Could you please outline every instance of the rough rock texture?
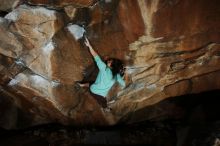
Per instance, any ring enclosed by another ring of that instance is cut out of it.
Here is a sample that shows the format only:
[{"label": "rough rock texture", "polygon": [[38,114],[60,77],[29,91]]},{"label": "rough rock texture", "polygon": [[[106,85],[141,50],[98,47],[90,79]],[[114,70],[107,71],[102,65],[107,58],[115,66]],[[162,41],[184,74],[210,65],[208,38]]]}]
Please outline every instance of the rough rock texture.
[{"label": "rough rock texture", "polygon": [[53,0],[55,1],[47,0],[27,0],[29,4],[45,5],[49,6],[50,7],[63,7],[67,6],[72,5],[76,7],[86,7],[94,5],[96,3],[97,3],[98,0]]},{"label": "rough rock texture", "polygon": [[21,0],[6,0],[8,1],[4,0],[0,0],[0,5],[1,3],[0,7],[0,11],[10,11],[18,6],[21,2]]},{"label": "rough rock texture", "polygon": [[[120,121],[131,122],[159,118],[161,113],[156,114],[147,110],[137,118],[133,117],[137,111],[153,105],[167,98],[187,94],[216,89],[220,88],[220,81],[218,77],[220,73],[220,31],[219,0],[213,0],[211,3],[205,0],[163,0],[140,0],[84,1],[52,1],[30,0],[21,2],[18,6],[5,16],[0,18],[0,71],[1,77],[0,81],[1,107],[7,103],[5,108],[2,108],[2,115],[0,119],[1,126],[5,128],[17,128],[52,122],[59,122],[64,124],[85,125],[108,125],[115,124]],[[96,74],[91,56],[81,40],[76,40],[69,29],[72,24],[84,25],[87,31],[87,35],[98,52],[102,57],[107,56],[119,58],[125,61],[129,78],[126,89],[122,90],[116,87],[109,98],[115,98],[116,102],[110,105],[114,110],[110,113],[103,113],[96,101],[92,98],[87,89],[79,89],[73,82],[84,80],[93,80]],[[1,10],[5,11],[7,7],[2,5]],[[20,124],[20,119],[26,122]],[[148,113],[147,117],[144,113]]]}]

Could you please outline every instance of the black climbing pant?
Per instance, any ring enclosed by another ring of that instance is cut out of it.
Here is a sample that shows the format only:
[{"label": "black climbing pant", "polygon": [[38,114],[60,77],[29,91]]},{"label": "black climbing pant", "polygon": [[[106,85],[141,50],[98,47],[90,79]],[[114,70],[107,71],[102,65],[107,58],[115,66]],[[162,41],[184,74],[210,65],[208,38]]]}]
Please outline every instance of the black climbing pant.
[{"label": "black climbing pant", "polygon": [[93,98],[95,98],[99,105],[100,105],[104,108],[107,108],[107,102],[106,98],[100,95],[95,94],[90,91],[90,95],[91,94]]}]

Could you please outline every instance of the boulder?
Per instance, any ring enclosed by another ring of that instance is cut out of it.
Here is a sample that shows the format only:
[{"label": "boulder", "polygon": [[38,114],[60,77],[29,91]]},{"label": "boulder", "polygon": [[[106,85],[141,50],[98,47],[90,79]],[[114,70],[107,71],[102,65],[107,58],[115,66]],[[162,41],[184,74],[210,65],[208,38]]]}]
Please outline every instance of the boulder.
[{"label": "boulder", "polygon": [[[116,124],[121,121],[128,123],[144,120],[156,119],[160,120],[173,115],[178,106],[172,103],[156,104],[168,98],[211,90],[219,88],[220,55],[219,10],[219,1],[215,0],[211,3],[204,0],[184,0],[180,1],[176,0],[154,1],[147,0],[93,1],[51,1],[29,0],[11,11],[4,18],[0,18],[0,73],[2,77],[0,81],[5,97],[17,96],[16,102],[10,102],[26,114],[28,103],[36,108],[27,114],[31,120],[26,119],[27,125],[32,125],[57,121],[64,124],[83,125],[109,125]],[[75,38],[74,31],[80,32],[80,30],[71,30],[73,24],[85,28],[85,33],[94,48],[102,58],[109,57],[119,58],[125,62],[127,75],[129,80],[125,89],[115,87],[109,95],[110,100],[113,96],[115,101],[108,105],[113,109],[110,113],[105,113],[89,93],[89,89],[82,89],[75,84],[76,81],[93,81],[97,74],[92,57],[83,42],[83,38]],[[4,128],[16,128],[18,120],[11,124],[2,124]],[[4,112],[14,117],[16,109],[9,106],[10,110]],[[143,108],[149,108],[138,117],[133,116]],[[168,106],[169,112],[160,112]],[[39,110],[41,115],[37,117]]]}]

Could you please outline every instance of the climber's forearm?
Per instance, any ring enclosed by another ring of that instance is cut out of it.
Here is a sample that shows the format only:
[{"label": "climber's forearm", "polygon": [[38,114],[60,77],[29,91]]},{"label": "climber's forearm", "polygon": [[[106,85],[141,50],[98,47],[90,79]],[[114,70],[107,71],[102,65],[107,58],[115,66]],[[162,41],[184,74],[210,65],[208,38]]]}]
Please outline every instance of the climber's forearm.
[{"label": "climber's forearm", "polygon": [[93,49],[91,45],[89,46],[89,50],[92,56],[94,57],[98,55],[94,49]]},{"label": "climber's forearm", "polygon": [[125,80],[125,85],[127,86],[128,85],[130,81],[129,76],[126,72],[123,77],[124,82]]},{"label": "climber's forearm", "polygon": [[89,46],[89,50],[93,57],[97,56],[98,55],[91,45],[88,39],[86,37],[85,40],[85,44],[88,48]]}]

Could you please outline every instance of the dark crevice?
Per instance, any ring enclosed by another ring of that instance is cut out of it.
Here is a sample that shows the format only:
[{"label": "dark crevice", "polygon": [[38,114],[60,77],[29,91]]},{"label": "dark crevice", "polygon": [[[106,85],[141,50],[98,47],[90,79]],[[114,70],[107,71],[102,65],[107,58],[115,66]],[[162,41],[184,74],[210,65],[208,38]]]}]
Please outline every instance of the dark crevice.
[{"label": "dark crevice", "polygon": [[[146,72],[151,70],[152,69],[157,65],[155,64],[152,65],[145,69],[140,72],[139,72],[133,75],[136,76],[140,75]],[[134,68],[130,68],[133,69],[140,69],[142,67],[132,67]]]},{"label": "dark crevice", "polygon": [[[121,145],[124,144],[141,144],[163,146],[175,146],[180,144],[190,146],[188,145],[202,146],[213,145],[215,138],[219,137],[219,125],[220,127],[219,119],[220,109],[218,99],[220,94],[220,90],[212,91],[175,97],[164,100],[157,104],[130,114],[119,125],[104,127],[83,127],[65,126],[60,124],[54,123],[36,126],[18,130],[10,130],[0,129],[0,144],[2,145],[6,144],[17,145],[21,144],[32,145],[45,142],[42,146],[50,144],[51,145],[72,145],[77,144],[81,145],[88,144],[106,144],[104,145],[115,144]],[[158,119],[155,115],[153,119],[134,122],[126,124],[129,120],[134,120],[138,117],[142,117],[145,118],[151,116],[150,114],[157,113],[162,113]]]},{"label": "dark crevice", "polygon": [[8,12],[7,11],[0,11],[0,17],[6,17],[4,16],[8,14]]},{"label": "dark crevice", "polygon": [[154,58],[159,58],[172,56],[176,56],[184,54],[192,54],[201,50],[203,50],[207,49],[208,46],[215,43],[212,42],[210,42],[196,49],[189,51],[184,51],[172,52],[162,53],[158,53],[156,57]]},{"label": "dark crevice", "polygon": [[83,26],[85,27],[86,25],[87,27],[91,20],[90,12],[88,8],[81,8],[79,9],[78,9],[72,22],[73,23],[78,25]]}]

